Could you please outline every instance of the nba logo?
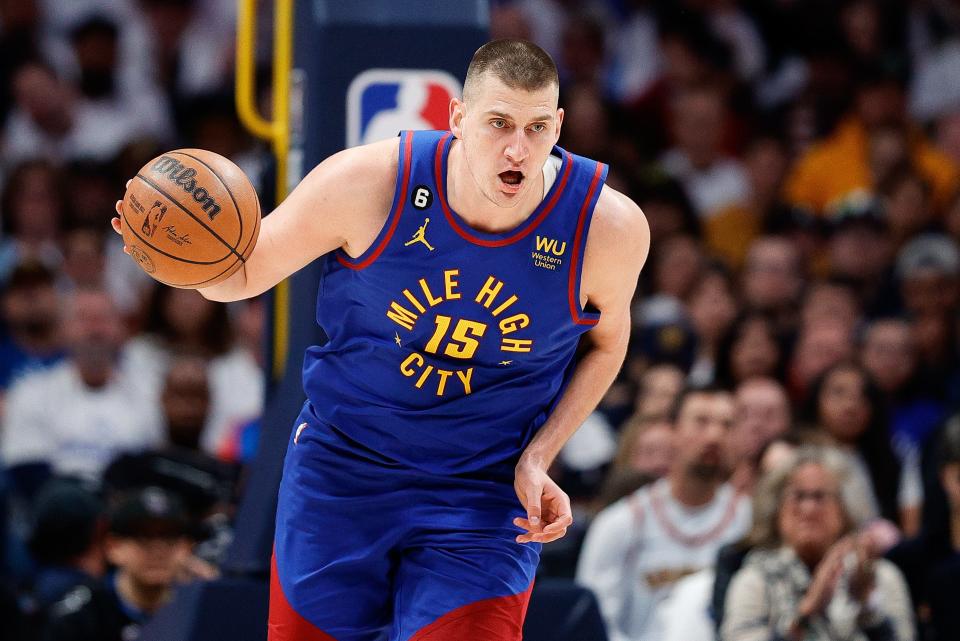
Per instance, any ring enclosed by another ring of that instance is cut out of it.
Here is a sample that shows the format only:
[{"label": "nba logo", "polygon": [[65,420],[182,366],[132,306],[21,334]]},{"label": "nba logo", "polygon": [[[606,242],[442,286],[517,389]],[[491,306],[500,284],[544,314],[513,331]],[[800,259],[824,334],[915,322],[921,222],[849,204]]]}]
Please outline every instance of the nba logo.
[{"label": "nba logo", "polygon": [[460,95],[461,85],[456,78],[443,70],[370,69],[359,74],[352,80],[347,93],[347,148],[397,136],[401,130],[425,130],[430,129],[447,130],[449,122],[448,112],[450,100]]}]

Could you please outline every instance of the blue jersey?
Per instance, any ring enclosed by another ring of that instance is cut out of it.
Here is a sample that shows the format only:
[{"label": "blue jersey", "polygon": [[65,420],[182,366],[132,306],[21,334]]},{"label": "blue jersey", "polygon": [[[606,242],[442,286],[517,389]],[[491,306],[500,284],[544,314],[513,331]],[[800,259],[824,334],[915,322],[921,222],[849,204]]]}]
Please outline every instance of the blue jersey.
[{"label": "blue jersey", "polygon": [[569,377],[579,336],[598,322],[599,314],[581,308],[579,286],[589,224],[606,174],[606,166],[555,147],[552,152],[563,160],[556,179],[540,204],[520,226],[506,233],[487,233],[471,228],[446,201],[447,160],[453,138],[449,132],[402,132],[396,188],[392,208],[379,235],[365,253],[355,259],[340,250],[325,257],[316,315],[330,342],[306,351],[303,384],[314,413],[360,455],[437,474],[457,474],[512,469],[519,455],[555,406]]}]

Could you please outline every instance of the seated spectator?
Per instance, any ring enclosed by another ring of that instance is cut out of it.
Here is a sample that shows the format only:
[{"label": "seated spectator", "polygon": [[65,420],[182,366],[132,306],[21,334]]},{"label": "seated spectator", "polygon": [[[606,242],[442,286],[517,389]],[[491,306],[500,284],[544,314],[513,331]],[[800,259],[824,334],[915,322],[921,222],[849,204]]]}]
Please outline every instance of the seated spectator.
[{"label": "seated spectator", "polygon": [[668,475],[610,506],[598,515],[588,531],[579,562],[576,580],[596,593],[612,641],[653,641],[662,638],[656,616],[657,609],[679,579],[713,564],[719,547],[741,537],[749,526],[749,503],[725,482],[729,433],[734,419],[734,403],[730,393],[716,388],[688,388],[680,397],[673,417],[675,452]]},{"label": "seated spectator", "polygon": [[[870,188],[873,183],[869,161],[869,141],[871,132],[881,127],[906,123],[902,78],[890,72],[874,68],[862,70],[856,87],[852,112],[839,123],[830,136],[800,157],[787,179],[785,189],[787,200],[793,204],[806,207],[826,215],[853,192]],[[932,187],[932,199],[935,209],[941,209],[955,188],[957,177],[957,167],[949,157],[935,149],[919,131],[910,131],[909,158]]]},{"label": "seated spectator", "polygon": [[55,287],[55,277],[53,272],[38,262],[24,262],[15,268],[5,286],[0,292],[0,321],[7,334],[0,339],[0,398],[16,380],[28,373],[48,368],[62,361],[64,354],[59,319],[60,310]]},{"label": "seated spectator", "polygon": [[680,368],[673,364],[666,363],[650,366],[641,376],[639,389],[635,404],[636,414],[644,418],[664,419],[669,415],[673,408],[677,398],[684,386],[684,374]]},{"label": "seated spectator", "polygon": [[232,515],[238,467],[213,457],[200,449],[200,439],[209,413],[210,399],[206,361],[194,356],[175,357],[168,370],[161,398],[165,428],[166,446],[141,452],[122,454],[109,464],[103,475],[104,483],[112,493],[145,486],[158,486],[174,494],[183,504],[192,521],[209,525],[207,540],[201,547],[210,557],[205,560],[220,562],[224,549],[212,549],[213,537],[222,535],[228,540],[231,532],[223,531]]},{"label": "seated spectator", "polygon": [[850,496],[844,491],[846,468],[841,459],[829,456],[821,450],[802,450],[792,464],[766,478],[757,494],[751,539],[756,547],[747,557],[743,568],[735,575],[728,591],[721,635],[723,641],[770,639],[825,641],[836,639],[892,639],[910,641],[915,638],[909,594],[903,577],[893,564],[877,557],[877,545],[869,534],[854,534],[857,523]]},{"label": "seated spectator", "polygon": [[742,287],[743,301],[747,309],[764,312],[771,315],[777,323],[778,331],[792,330],[796,323],[796,309],[805,281],[804,266],[797,246],[787,238],[780,236],[766,235],[758,238],[751,244],[746,258],[742,275]]},{"label": "seated spectator", "polygon": [[30,612],[34,627],[39,631],[49,612],[49,608],[78,586],[93,587],[106,572],[106,560],[104,547],[105,513],[99,498],[80,484],[66,479],[52,479],[39,491],[33,506],[33,521],[28,542],[30,554],[37,567],[30,588]]},{"label": "seated spectator", "polygon": [[124,330],[110,296],[102,289],[77,290],[68,300],[64,319],[68,358],[52,368],[23,377],[9,392],[0,438],[0,452],[18,491],[30,496],[50,471],[66,475],[74,474],[96,479],[110,461],[121,451],[138,451],[158,443],[161,437],[157,392],[141,372],[120,368],[119,357],[124,341]]},{"label": "seated spectator", "polygon": [[748,311],[735,321],[718,346],[714,380],[718,384],[734,388],[745,381],[755,377],[769,377],[782,381],[786,350],[773,320],[765,313]]},{"label": "seated spectator", "polygon": [[235,344],[233,327],[226,304],[207,300],[195,290],[176,289],[157,285],[147,309],[145,334],[132,339],[125,355],[129,365],[160,389],[173,357],[178,353],[199,354],[209,359],[208,372],[210,403],[206,426],[201,437],[201,446],[206,452],[215,453],[224,439],[228,439],[237,425],[259,415],[262,409],[264,389],[262,372],[252,354]]},{"label": "seated spectator", "polygon": [[792,423],[791,409],[789,399],[783,386],[772,378],[751,378],[740,384],[735,391],[735,418],[732,436],[731,484],[743,494],[750,495],[753,491],[762,457],[769,444],[789,430]]},{"label": "seated spectator", "polygon": [[51,616],[43,637],[44,641],[127,641],[138,637],[140,627],[148,621],[157,610],[171,599],[178,574],[190,558],[191,544],[189,537],[190,525],[181,505],[174,496],[158,488],[149,487],[121,496],[109,511],[109,531],[106,541],[107,557],[116,570],[94,587],[80,586],[51,608]]},{"label": "seated spectator", "polygon": [[716,359],[720,342],[729,330],[737,315],[738,307],[731,278],[728,272],[719,264],[713,264],[706,269],[685,302],[688,314],[697,336],[698,354],[689,376],[692,385],[705,385],[713,382],[716,366]]},{"label": "seated spectator", "polygon": [[889,552],[888,558],[896,564],[906,577],[913,601],[918,606],[921,630],[926,641],[944,641],[960,638],[960,611],[956,606],[956,596],[960,590],[960,416],[954,416],[947,423],[939,441],[939,478],[949,506],[949,520],[934,524],[929,519],[918,537],[905,541]]},{"label": "seated spectator", "polygon": [[672,425],[664,418],[648,417],[638,414],[630,418],[622,429],[616,454],[600,493],[599,505],[604,508],[645,485],[667,475],[674,453],[674,441]]},{"label": "seated spectator", "polygon": [[0,242],[0,282],[4,281],[17,264],[24,262],[39,262],[51,269],[56,269],[62,260],[58,237],[63,220],[65,206],[64,185],[60,173],[51,163],[44,160],[28,160],[14,166],[6,177],[0,198],[3,238]]}]

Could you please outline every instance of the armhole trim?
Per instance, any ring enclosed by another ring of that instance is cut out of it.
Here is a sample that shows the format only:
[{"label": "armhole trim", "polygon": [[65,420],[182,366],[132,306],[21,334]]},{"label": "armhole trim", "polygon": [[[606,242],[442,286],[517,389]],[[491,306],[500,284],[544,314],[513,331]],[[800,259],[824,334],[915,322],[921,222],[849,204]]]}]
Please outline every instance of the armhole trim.
[{"label": "armhole trim", "polygon": [[363,254],[353,259],[341,248],[337,250],[336,257],[339,263],[345,267],[357,271],[364,269],[375,261],[387,246],[395,231],[400,219],[405,205],[411,169],[412,149],[412,141],[413,132],[405,132],[400,146],[398,172],[394,198],[389,215],[373,244]]},{"label": "armhole trim", "polygon": [[599,189],[606,174],[607,166],[598,162],[585,199],[580,210],[573,246],[572,263],[569,274],[568,291],[568,299],[571,318],[575,324],[592,326],[597,324],[600,318],[600,313],[584,311],[580,303],[580,285],[582,273],[583,259],[585,252],[587,237],[587,232],[599,194]]}]

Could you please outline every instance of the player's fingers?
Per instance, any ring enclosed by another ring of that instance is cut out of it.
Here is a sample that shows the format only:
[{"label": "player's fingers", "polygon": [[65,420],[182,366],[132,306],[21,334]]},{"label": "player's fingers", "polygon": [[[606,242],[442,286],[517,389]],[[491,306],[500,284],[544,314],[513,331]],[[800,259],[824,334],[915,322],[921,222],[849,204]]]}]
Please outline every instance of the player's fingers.
[{"label": "player's fingers", "polygon": [[132,179],[128,179],[125,184],[125,189],[129,189],[129,187],[132,181]]},{"label": "player's fingers", "polygon": [[114,231],[119,234],[122,234],[122,228],[121,219],[117,217],[111,218],[111,225]]},{"label": "player's fingers", "polygon": [[554,533],[560,531],[564,531],[572,524],[573,520],[571,516],[566,515],[543,528],[543,534]]},{"label": "player's fingers", "polygon": [[533,530],[527,518],[517,517],[513,519],[513,524],[518,527],[519,527],[528,531],[532,531]]}]

